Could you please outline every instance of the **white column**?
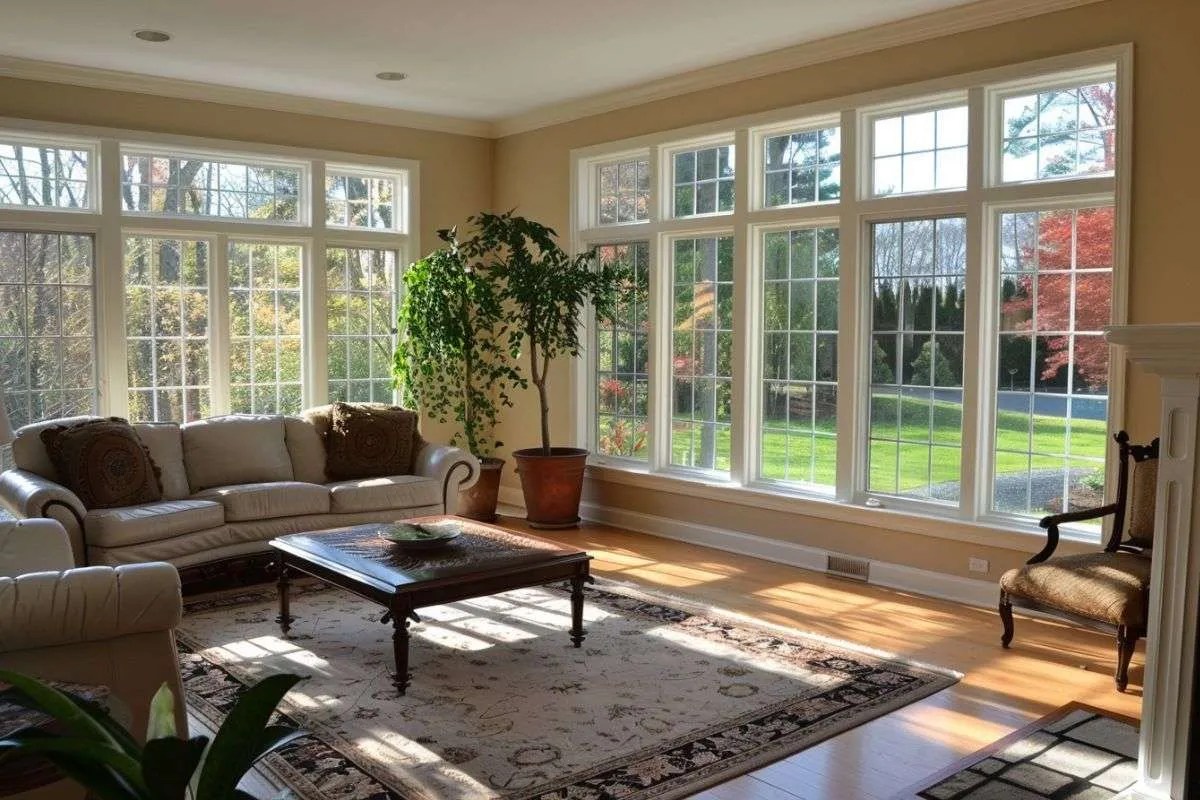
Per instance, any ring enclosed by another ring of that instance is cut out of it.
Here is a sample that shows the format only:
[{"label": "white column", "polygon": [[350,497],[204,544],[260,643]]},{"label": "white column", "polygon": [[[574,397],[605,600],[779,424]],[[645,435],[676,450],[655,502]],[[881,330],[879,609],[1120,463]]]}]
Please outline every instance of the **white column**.
[{"label": "white column", "polygon": [[1198,453],[1200,438],[1200,324],[1111,326],[1106,332],[1110,342],[1124,347],[1127,359],[1161,380],[1160,453],[1141,733],[1137,783],[1121,796],[1141,800],[1184,800],[1192,708],[1195,687],[1194,674],[1197,632],[1197,604],[1200,597],[1200,505],[1195,494],[1200,480]]}]

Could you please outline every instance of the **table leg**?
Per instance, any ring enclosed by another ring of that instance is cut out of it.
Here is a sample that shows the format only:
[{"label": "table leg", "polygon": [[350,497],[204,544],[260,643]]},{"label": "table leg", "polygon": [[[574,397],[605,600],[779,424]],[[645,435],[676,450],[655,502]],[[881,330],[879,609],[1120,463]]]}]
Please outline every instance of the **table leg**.
[{"label": "table leg", "polygon": [[409,669],[410,621],[410,610],[398,606],[391,609],[393,629],[393,645],[396,671],[393,676],[393,683],[399,695],[403,696],[411,682],[411,677]]},{"label": "table leg", "polygon": [[290,579],[289,570],[282,553],[277,560],[277,583],[279,602],[279,614],[275,620],[280,626],[284,638],[288,637],[291,625],[295,618],[290,615],[290,602],[289,595]]},{"label": "table leg", "polygon": [[571,579],[572,626],[570,634],[574,647],[580,648],[586,635],[583,623],[584,595],[583,591],[584,583],[592,580],[585,569],[576,573]]}]

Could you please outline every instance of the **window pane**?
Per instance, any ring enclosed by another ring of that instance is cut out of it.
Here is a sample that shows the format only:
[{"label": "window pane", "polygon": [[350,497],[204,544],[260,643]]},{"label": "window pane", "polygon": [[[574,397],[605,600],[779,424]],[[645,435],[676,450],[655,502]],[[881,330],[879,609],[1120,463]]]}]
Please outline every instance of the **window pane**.
[{"label": "window pane", "polygon": [[277,222],[298,222],[303,170],[298,166],[269,166],[240,162],[123,151],[121,161],[122,183],[122,206],[125,211],[171,216],[199,216]]},{"label": "window pane", "polygon": [[299,413],[301,405],[301,306],[300,275],[303,249],[297,245],[231,241],[229,245],[230,337],[230,406],[233,413]]},{"label": "window pane", "polygon": [[598,223],[602,225],[645,221],[648,217],[648,209],[650,189],[649,160],[631,160],[599,166],[597,170],[599,180],[597,185]]},{"label": "window pane", "polygon": [[1101,331],[1111,318],[1114,210],[1109,207],[1006,212],[1000,216],[1000,329],[998,333],[998,380],[993,509],[1034,517],[1102,504],[1107,431],[1109,350]]},{"label": "window pane", "polygon": [[676,153],[673,159],[674,217],[683,217],[707,214],[732,212],[734,202],[734,145],[723,145],[714,147]]},{"label": "window pane", "polygon": [[393,403],[392,368],[396,339],[396,324],[398,295],[395,251],[364,248],[331,247],[326,250],[326,267],[329,391],[331,399],[355,398],[375,402]]},{"label": "window pane", "polygon": [[189,421],[209,416],[210,379],[209,374],[209,245],[204,241],[134,236],[126,238],[124,252],[125,307],[129,416],[134,421]]},{"label": "window pane", "polygon": [[837,200],[840,196],[840,127],[821,129],[769,137],[764,140],[765,158],[764,207],[774,207]]},{"label": "window pane", "polygon": [[1006,98],[1002,107],[1002,180],[1006,182],[1045,180],[1082,176],[1113,174],[1115,162],[1116,83],[1111,81],[1051,90]]},{"label": "window pane", "polygon": [[837,228],[773,231],[763,235],[764,281],[762,360],[763,397],[760,474],[762,478],[831,490],[836,484],[837,386],[836,350],[838,309],[839,233]]},{"label": "window pane", "polygon": [[396,204],[398,181],[395,177],[385,177],[339,170],[328,170],[326,177],[325,187],[326,203],[326,223],[332,226],[393,230],[400,226]]},{"label": "window pane", "polygon": [[873,125],[873,192],[876,196],[921,192],[958,190],[966,187],[968,124],[968,108],[964,105],[930,111],[924,111],[876,119]]},{"label": "window pane", "polygon": [[92,208],[89,165],[92,154],[88,149],[24,142],[9,139],[0,143],[0,205],[73,209]]},{"label": "window pane", "polygon": [[872,351],[869,465],[869,491],[951,503],[959,501],[961,466],[963,347],[966,260],[965,221],[961,216],[879,223],[872,226]]},{"label": "window pane", "polygon": [[[95,338],[93,310],[93,240],[85,235],[0,231],[0,387],[13,428],[40,420],[95,412]],[[0,465],[10,466],[7,447],[0,449]]]},{"label": "window pane", "polygon": [[610,319],[596,319],[597,352],[595,382],[597,416],[595,433],[598,453],[645,460],[649,449],[647,427],[649,384],[648,370],[650,340],[648,309],[649,275],[649,242],[637,242],[628,244],[604,245],[597,250],[602,264],[622,264],[632,272],[632,283],[621,290],[620,299]]},{"label": "window pane", "polygon": [[732,369],[733,237],[706,237],[676,240],[673,245],[672,268],[672,398],[671,464],[680,466],[727,472],[730,467],[730,431],[732,420]]}]

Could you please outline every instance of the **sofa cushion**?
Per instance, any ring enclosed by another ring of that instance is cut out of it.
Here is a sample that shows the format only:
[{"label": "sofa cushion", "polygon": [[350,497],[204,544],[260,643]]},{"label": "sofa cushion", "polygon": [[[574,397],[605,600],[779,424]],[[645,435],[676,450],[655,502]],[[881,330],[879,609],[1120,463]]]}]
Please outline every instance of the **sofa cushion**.
[{"label": "sofa cushion", "polygon": [[326,454],[321,429],[307,418],[293,417],[285,417],[285,441],[291,460],[295,480],[311,483],[324,484],[328,479],[326,475]]},{"label": "sofa cushion", "polygon": [[19,428],[11,445],[11,455],[15,466],[56,482],[61,482],[57,471],[40,436],[42,431],[53,427],[68,426],[85,421],[101,419],[95,416],[75,416],[32,423]]},{"label": "sofa cushion", "polygon": [[213,487],[252,483],[294,480],[291,460],[285,441],[284,417],[279,415],[233,415],[190,422],[181,427],[185,465],[191,490],[197,492]]},{"label": "sofa cushion", "polygon": [[132,424],[134,429],[149,453],[155,464],[159,468],[163,500],[184,499],[191,494],[183,458],[182,437],[178,423],[170,422],[144,422]]},{"label": "sofa cushion", "polygon": [[221,503],[202,500],[172,500],[119,508],[90,510],[84,518],[84,526],[89,546],[118,547],[165,539],[188,533],[223,526],[225,517]]},{"label": "sofa cushion", "polygon": [[417,427],[417,413],[399,408],[334,403],[331,427],[325,438],[326,456],[326,471],[330,479],[337,481],[359,478],[411,474],[414,454],[414,438]]},{"label": "sofa cushion", "polygon": [[330,509],[329,489],[321,485],[294,481],[280,481],[278,482],[254,483],[211,488],[196,494],[194,498],[220,502],[225,508],[225,518],[228,522],[255,520],[310,514],[328,513]]},{"label": "sofa cushion", "polygon": [[39,434],[62,483],[76,495],[85,508],[110,508],[155,502],[162,499],[159,471],[137,434],[127,421],[115,417],[85,421],[66,426],[48,427]]},{"label": "sofa cushion", "polygon": [[333,513],[352,513],[409,508],[419,506],[440,505],[442,488],[437,480],[411,475],[401,475],[350,480],[327,484]]},{"label": "sofa cushion", "polygon": [[1115,625],[1131,625],[1145,630],[1151,559],[1142,555],[1122,552],[1093,552],[1060,557],[1010,570],[1000,577],[1001,589],[1010,595],[1028,599],[1049,607]]}]

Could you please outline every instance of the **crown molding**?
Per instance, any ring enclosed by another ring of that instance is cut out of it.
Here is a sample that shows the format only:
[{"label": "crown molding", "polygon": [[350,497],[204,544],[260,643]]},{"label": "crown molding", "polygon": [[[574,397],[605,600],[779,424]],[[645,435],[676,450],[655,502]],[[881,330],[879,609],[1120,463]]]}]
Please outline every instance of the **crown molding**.
[{"label": "crown molding", "polygon": [[640,84],[546,106],[496,120],[493,124],[493,137],[499,138],[685,94],[848,57],[946,36],[1103,1],[1099,0],[980,0],[975,2],[825,38]]},{"label": "crown molding", "polygon": [[491,122],[384,107],[191,81],[0,55],[0,76],[7,77],[169,97],[302,114],[487,138],[494,136],[494,127]]}]

